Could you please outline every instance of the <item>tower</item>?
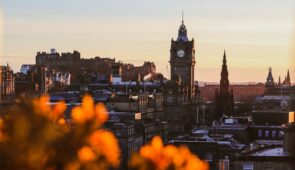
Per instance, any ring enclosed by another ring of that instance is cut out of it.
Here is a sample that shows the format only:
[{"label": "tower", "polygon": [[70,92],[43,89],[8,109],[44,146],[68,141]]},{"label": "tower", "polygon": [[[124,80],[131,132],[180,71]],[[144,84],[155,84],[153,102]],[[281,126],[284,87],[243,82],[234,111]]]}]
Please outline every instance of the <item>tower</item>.
[{"label": "tower", "polygon": [[194,74],[195,58],[194,39],[190,40],[188,39],[186,26],[184,25],[184,21],[182,17],[182,22],[179,28],[178,32],[178,36],[176,40],[171,40],[170,58],[171,74],[171,80],[174,81],[180,81],[181,85],[188,88],[189,98],[190,99],[191,99],[195,96],[194,87]]},{"label": "tower", "polygon": [[291,85],[291,83],[289,69],[287,72],[287,82],[290,87]]},{"label": "tower", "polygon": [[[272,73],[272,69],[273,68],[269,67],[269,70],[265,85],[265,94],[273,94],[275,90],[275,84],[274,79]],[[278,86],[281,86],[279,85],[280,83],[280,76],[279,78],[279,82]]]},{"label": "tower", "polygon": [[227,63],[225,50],[224,49],[223,60],[222,69],[221,73],[220,86],[220,93],[224,95],[228,95],[229,91],[229,85],[228,74]]},{"label": "tower", "polygon": [[230,90],[229,87],[228,71],[227,66],[227,62],[226,55],[225,50],[223,56],[223,61],[221,73],[220,85],[219,90],[217,88],[215,92],[216,109],[215,120],[219,120],[223,115],[228,116],[233,116],[234,114],[234,101],[233,90]]},{"label": "tower", "polygon": [[270,66],[269,71],[266,82],[265,87],[268,88],[274,87],[275,85],[272,73],[272,69]]},{"label": "tower", "polygon": [[284,85],[289,86],[291,86],[291,83],[289,69],[287,72],[287,75],[284,82]]}]

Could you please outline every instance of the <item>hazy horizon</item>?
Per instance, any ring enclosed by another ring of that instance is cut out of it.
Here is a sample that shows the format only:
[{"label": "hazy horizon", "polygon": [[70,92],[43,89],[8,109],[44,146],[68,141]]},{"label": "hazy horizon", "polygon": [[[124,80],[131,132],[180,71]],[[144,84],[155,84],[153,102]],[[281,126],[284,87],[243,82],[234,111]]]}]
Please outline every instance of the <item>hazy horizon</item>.
[{"label": "hazy horizon", "polygon": [[262,0],[258,2],[253,0],[243,1],[227,0],[223,1],[213,0],[206,1],[198,0],[179,1],[173,0],[155,1],[157,0],[143,1],[134,0],[118,1],[114,0],[104,1],[88,0],[87,2],[80,0],[66,0],[62,1],[54,0],[29,0],[25,1],[9,0],[2,0],[2,7],[3,19],[0,30],[3,29],[1,64],[9,63],[13,68],[15,72],[19,71],[20,65],[34,63],[37,51],[45,51],[49,52],[50,48],[55,48],[60,52],[71,52],[78,49],[83,59],[98,56],[115,58],[119,60],[141,66],[145,60],[155,62],[157,70],[169,78],[170,68],[167,73],[171,38],[176,38],[178,29],[181,22],[181,12],[184,11],[184,21],[188,31],[188,36],[195,39],[196,60],[195,75],[195,80],[210,82],[218,82],[220,78],[223,50],[226,49],[230,82],[264,82],[268,72],[268,67],[272,67],[275,82],[280,75],[283,80],[289,68],[292,80],[295,81],[295,68],[293,64],[295,23],[295,1],[291,0],[280,1],[270,0]]}]

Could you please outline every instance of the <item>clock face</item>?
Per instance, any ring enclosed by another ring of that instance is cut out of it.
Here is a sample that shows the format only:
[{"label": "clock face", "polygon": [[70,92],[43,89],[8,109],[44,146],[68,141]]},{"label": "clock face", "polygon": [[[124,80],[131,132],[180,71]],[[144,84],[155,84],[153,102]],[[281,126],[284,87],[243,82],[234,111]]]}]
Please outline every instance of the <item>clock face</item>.
[{"label": "clock face", "polygon": [[177,52],[177,56],[180,57],[184,57],[185,53],[183,50],[178,50]]}]

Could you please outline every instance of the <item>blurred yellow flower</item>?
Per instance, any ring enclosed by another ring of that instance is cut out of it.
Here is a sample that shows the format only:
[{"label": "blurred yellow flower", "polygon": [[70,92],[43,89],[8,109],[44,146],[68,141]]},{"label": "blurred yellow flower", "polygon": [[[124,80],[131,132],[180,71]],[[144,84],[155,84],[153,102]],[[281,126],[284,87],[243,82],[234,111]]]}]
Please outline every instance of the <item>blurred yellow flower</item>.
[{"label": "blurred yellow flower", "polygon": [[120,161],[120,150],[117,139],[116,138],[113,133],[106,130],[98,130],[91,134],[88,141],[91,147],[99,154],[100,154],[105,157],[108,162],[114,167],[116,167],[119,165]]},{"label": "blurred yellow flower", "polygon": [[51,110],[50,105],[49,107],[49,103],[50,99],[48,95],[42,95],[42,96],[38,98],[33,100],[33,104],[36,112],[39,113],[43,114],[44,115],[48,114]]},{"label": "blurred yellow flower", "polygon": [[57,119],[61,117],[65,111],[67,107],[65,102],[63,101],[58,102],[55,106],[54,105],[52,112],[54,120],[55,119]]},{"label": "blurred yellow flower", "polygon": [[107,121],[109,117],[106,107],[105,108],[104,104],[100,103],[96,105],[95,108],[96,118],[97,122],[101,125]]},{"label": "blurred yellow flower", "polygon": [[94,107],[94,102],[91,96],[87,95],[86,94],[83,98],[82,102],[82,106],[81,104],[85,117],[87,118],[85,119],[91,119],[95,116]]},{"label": "blurred yellow flower", "polygon": [[35,112],[48,118],[53,121],[58,121],[59,119],[59,118],[63,117],[63,115],[67,107],[65,102],[63,101],[57,102],[52,108],[49,103],[50,102],[50,98],[48,95],[44,95],[40,97],[33,100],[33,105]]},{"label": "blurred yellow flower", "polygon": [[59,120],[58,118],[58,124],[63,125],[67,124],[66,123],[66,122],[64,118],[60,118]]},{"label": "blurred yellow flower", "polygon": [[[61,101],[52,106],[49,102],[49,96],[45,95],[31,101],[21,100],[9,111],[4,119],[0,116],[0,157],[3,158],[0,169],[57,169],[76,170],[83,169],[87,170],[94,169],[100,169],[104,170],[109,169],[110,166],[115,167],[119,166],[120,162],[120,151],[118,143],[115,137],[111,132],[104,130],[97,130],[108,118],[107,110],[102,103],[95,105],[93,99],[89,96],[85,96],[81,105],[72,109],[72,118],[74,122],[82,125],[71,128],[72,126],[65,121],[64,114],[67,106],[65,102]],[[13,153],[21,153],[19,156]],[[74,151],[69,153],[69,150]]]},{"label": "blurred yellow flower", "polygon": [[74,107],[72,111],[72,118],[75,122],[80,123],[85,123],[87,119],[86,118],[83,111],[82,107],[76,106],[78,107]]},{"label": "blurred yellow flower", "polygon": [[65,170],[80,170],[80,166],[81,166],[78,161],[76,162],[72,162],[68,164],[65,166]]},{"label": "blurred yellow flower", "polygon": [[[169,169],[172,167],[177,170],[207,170],[208,166],[207,162],[201,160],[196,156],[190,152],[190,151],[187,147],[183,146],[178,147],[171,145],[164,146],[160,137],[156,136],[152,140],[150,144],[143,146],[140,150],[139,155],[135,155],[132,157],[130,162],[131,168],[141,169],[142,170],[147,170],[147,167],[151,167],[146,165],[147,164],[152,163],[154,168],[152,169],[160,170],[164,170]],[[142,164],[142,159],[137,157],[141,157],[146,160],[146,162]]]},{"label": "blurred yellow flower", "polygon": [[78,123],[82,124],[86,122],[87,121],[91,120],[95,121],[96,125],[100,126],[107,121],[108,117],[108,113],[106,108],[105,108],[104,104],[101,103],[94,105],[94,102],[91,96],[87,95],[83,97],[83,98],[81,106],[79,106],[75,107],[72,111],[72,117],[75,122]]},{"label": "blurred yellow flower", "polygon": [[[72,111],[72,118],[74,122],[83,125],[72,128],[66,124],[63,114],[66,109],[66,103],[61,101],[51,108],[49,102],[49,96],[45,95],[33,100],[33,105],[28,104],[32,109],[24,110],[20,107],[16,107],[10,119],[4,119],[0,117],[0,143],[9,146],[8,149],[1,147],[0,157],[6,159],[7,164],[5,169],[11,166],[19,167],[24,162],[29,162],[28,167],[22,169],[56,169],[62,164],[65,170],[94,169],[109,169],[109,165],[115,168],[119,166],[120,162],[120,149],[119,144],[115,136],[112,132],[106,130],[100,129],[102,124],[106,122],[109,116],[106,107],[101,103],[95,105],[93,99],[89,96],[84,96],[81,106],[74,107]],[[164,146],[161,138],[156,135],[149,144],[144,146],[140,149],[139,154],[135,154],[130,161],[129,168],[133,169],[148,170],[152,169],[157,170],[165,170],[169,169],[180,170],[207,170],[208,166],[207,162],[201,160],[195,155],[185,146],[178,147],[171,145]],[[21,160],[18,156],[12,155],[10,151],[17,153],[21,153]],[[74,159],[69,149],[73,150],[77,157]],[[23,147],[19,147],[19,143],[21,143]],[[53,142],[59,146],[52,145]],[[29,114],[22,114],[22,111]],[[31,136],[41,136],[34,138]],[[57,123],[62,126],[56,126]],[[14,170],[19,168],[10,168]]]},{"label": "blurred yellow flower", "polygon": [[90,147],[86,146],[82,147],[78,152],[78,158],[82,163],[85,162],[94,161],[96,159],[96,155],[92,150]]}]

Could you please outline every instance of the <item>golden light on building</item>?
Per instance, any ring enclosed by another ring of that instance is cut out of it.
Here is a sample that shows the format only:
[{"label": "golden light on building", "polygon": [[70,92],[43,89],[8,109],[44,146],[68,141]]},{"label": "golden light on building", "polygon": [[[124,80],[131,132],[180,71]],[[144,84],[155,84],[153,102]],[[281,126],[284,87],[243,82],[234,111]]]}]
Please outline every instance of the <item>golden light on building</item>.
[{"label": "golden light on building", "polygon": [[295,122],[294,119],[295,112],[289,112],[289,123],[294,123]]},{"label": "golden light on building", "polygon": [[135,120],[141,120],[141,113],[136,113],[135,116]]}]

